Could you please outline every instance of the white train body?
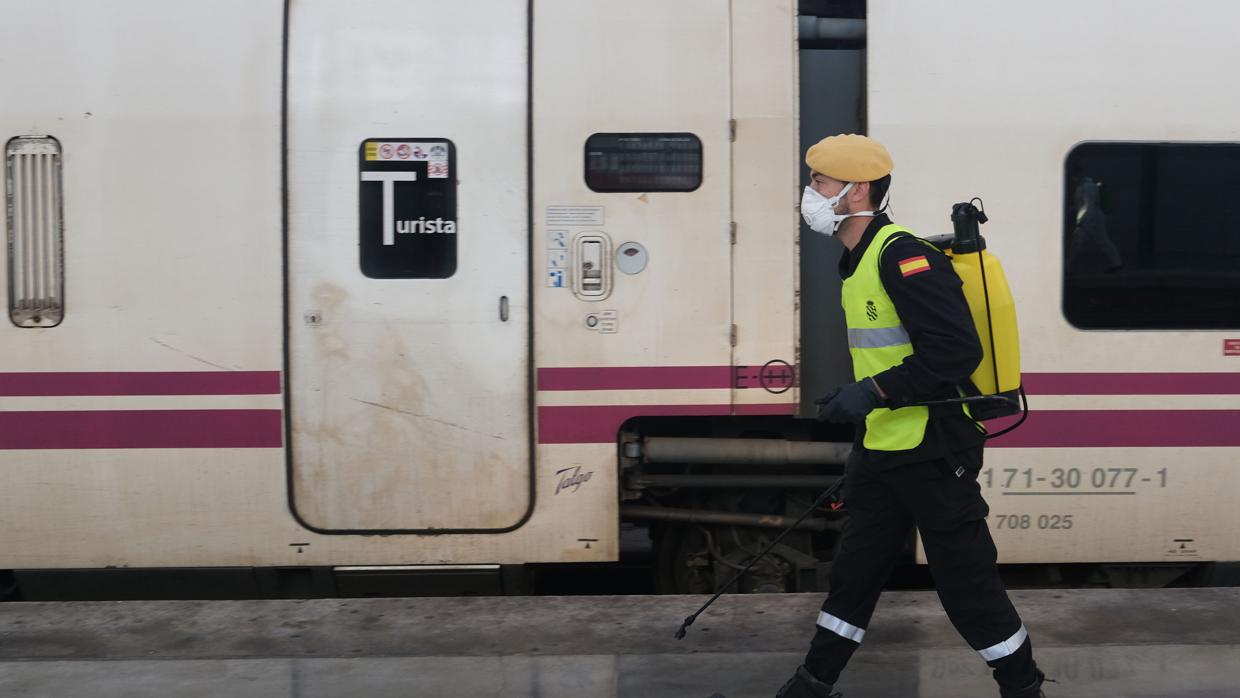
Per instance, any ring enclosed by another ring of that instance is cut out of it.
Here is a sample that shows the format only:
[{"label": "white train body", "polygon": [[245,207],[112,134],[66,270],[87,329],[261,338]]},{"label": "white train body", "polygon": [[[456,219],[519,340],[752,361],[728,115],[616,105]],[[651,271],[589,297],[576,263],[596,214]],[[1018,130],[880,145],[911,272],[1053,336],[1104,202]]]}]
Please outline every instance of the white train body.
[{"label": "white train body", "polygon": [[[9,239],[47,241],[0,266],[11,307],[36,276],[49,297],[63,274],[63,318],[53,326],[0,325],[0,568],[454,564],[605,561],[617,559],[620,515],[618,431],[631,417],[781,417],[793,422],[804,397],[790,373],[800,363],[799,192],[798,82],[797,9],[791,0],[345,2],[225,0],[208,4],[53,0],[12,5],[0,30],[0,49],[9,67],[0,88],[11,172],[25,137],[49,135],[59,149],[63,260],[55,260],[52,174],[33,169],[25,204],[9,176]],[[984,230],[1017,295],[1032,417],[988,452],[984,478],[1003,562],[1203,561],[1240,559],[1240,511],[1227,494],[1240,488],[1240,359],[1222,350],[1239,330],[1107,331],[1076,329],[1062,312],[1064,160],[1079,141],[1237,141],[1240,93],[1219,69],[1240,59],[1223,2],[1176,16],[1157,2],[1008,4],[869,2],[867,129],[894,153],[894,218],[922,234],[947,232],[949,204],[980,194],[993,221]],[[680,191],[607,191],[610,155],[625,163],[624,141],[606,134],[632,134],[654,159],[687,147]],[[408,271],[394,250],[435,250],[432,268]],[[593,135],[602,133],[597,172],[582,172]],[[47,217],[42,228],[20,217],[25,210]]]}]

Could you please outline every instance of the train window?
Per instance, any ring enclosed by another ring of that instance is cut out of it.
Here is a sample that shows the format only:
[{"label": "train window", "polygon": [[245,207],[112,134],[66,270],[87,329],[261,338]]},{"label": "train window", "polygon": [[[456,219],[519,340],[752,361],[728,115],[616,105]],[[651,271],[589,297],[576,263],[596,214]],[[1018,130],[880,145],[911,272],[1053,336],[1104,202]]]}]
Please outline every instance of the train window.
[{"label": "train window", "polygon": [[1116,143],[1086,142],[1075,147],[1066,158],[1065,177],[1063,308],[1067,320],[1080,329],[1240,329],[1240,237],[1235,230],[1240,217],[1240,143]]},{"label": "train window", "polygon": [[415,139],[367,139],[359,147],[359,241],[361,270],[367,277],[380,279],[411,278],[444,279],[454,275],[457,264],[456,154],[453,142],[440,138]]},{"label": "train window", "polygon": [[19,327],[43,328],[57,326],[63,318],[64,308],[62,186],[62,160],[60,143],[54,138],[46,136],[20,136],[8,141],[6,151],[7,230],[9,313],[10,321]]},{"label": "train window", "polygon": [[595,133],[588,138],[585,145],[585,180],[590,189],[597,192],[686,192],[696,190],[701,184],[703,170],[702,142],[696,135],[689,133]]}]

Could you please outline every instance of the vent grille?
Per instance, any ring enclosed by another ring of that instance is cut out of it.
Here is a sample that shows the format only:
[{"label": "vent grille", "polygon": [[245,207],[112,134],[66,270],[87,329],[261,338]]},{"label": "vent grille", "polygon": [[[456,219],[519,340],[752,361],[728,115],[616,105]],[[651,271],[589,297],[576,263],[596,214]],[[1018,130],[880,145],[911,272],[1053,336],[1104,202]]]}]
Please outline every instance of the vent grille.
[{"label": "vent grille", "polygon": [[7,147],[7,205],[9,312],[11,321],[20,327],[51,327],[59,324],[63,318],[64,305],[61,149],[58,140],[45,136],[22,136],[10,140]]}]

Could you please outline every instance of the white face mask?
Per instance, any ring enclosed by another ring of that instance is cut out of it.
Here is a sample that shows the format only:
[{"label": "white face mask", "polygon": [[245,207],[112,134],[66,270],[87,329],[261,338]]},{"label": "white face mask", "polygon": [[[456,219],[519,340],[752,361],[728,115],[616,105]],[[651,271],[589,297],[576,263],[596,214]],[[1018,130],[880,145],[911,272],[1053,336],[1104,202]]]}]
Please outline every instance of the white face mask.
[{"label": "white face mask", "polygon": [[829,236],[834,235],[843,221],[849,217],[862,216],[871,217],[875,216],[875,211],[866,211],[844,214],[836,214],[835,208],[843,197],[852,187],[853,183],[849,182],[834,196],[829,198],[821,194],[810,186],[806,186],[802,197],[800,209],[804,220],[812,230]]}]

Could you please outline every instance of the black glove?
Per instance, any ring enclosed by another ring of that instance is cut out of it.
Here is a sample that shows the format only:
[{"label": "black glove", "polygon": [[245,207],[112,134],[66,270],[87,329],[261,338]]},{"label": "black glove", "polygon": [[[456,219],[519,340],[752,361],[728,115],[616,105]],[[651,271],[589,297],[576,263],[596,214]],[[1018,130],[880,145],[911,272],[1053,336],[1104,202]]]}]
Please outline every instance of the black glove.
[{"label": "black glove", "polygon": [[814,402],[818,407],[817,420],[841,423],[851,422],[856,423],[863,422],[870,411],[882,405],[883,399],[875,382],[870,378],[866,378],[861,381],[845,385],[834,389]]}]

